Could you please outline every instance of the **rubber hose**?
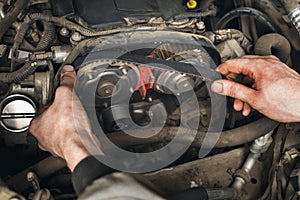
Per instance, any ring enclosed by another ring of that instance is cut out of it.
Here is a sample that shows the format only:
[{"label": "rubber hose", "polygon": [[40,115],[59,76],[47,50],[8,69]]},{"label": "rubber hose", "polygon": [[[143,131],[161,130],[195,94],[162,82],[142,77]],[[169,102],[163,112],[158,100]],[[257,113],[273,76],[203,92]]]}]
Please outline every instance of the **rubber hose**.
[{"label": "rubber hose", "polygon": [[[217,133],[209,132],[211,133],[201,132],[199,130],[195,138],[188,136],[180,140],[179,142],[191,143],[192,141],[192,146],[197,147],[201,147],[202,144],[207,133],[208,134],[215,134],[219,139],[215,146],[215,148],[233,147],[251,142],[260,137],[275,129],[280,123],[274,121],[267,118],[261,118],[261,119],[238,128],[222,132],[219,138],[219,133]],[[128,146],[157,143],[162,142],[169,142],[177,135],[178,129],[177,127],[165,127],[159,133],[152,137],[145,140],[134,137],[132,137],[127,134],[122,133],[118,132],[109,134],[107,135],[110,140],[115,144],[122,147]],[[188,133],[189,131],[187,128],[186,132]]]},{"label": "rubber hose", "polygon": [[130,27],[122,27],[109,30],[101,31],[96,31],[88,29],[72,22],[64,18],[52,17],[51,16],[50,21],[51,21],[57,25],[66,27],[68,29],[73,30],[78,32],[82,35],[88,37],[96,37],[108,35],[122,32],[126,32],[133,31],[139,28],[143,28],[147,27],[148,30],[156,31],[157,30],[162,30],[166,29],[164,27],[156,26],[139,25],[135,25]]},{"label": "rubber hose", "polygon": [[296,8],[299,7],[298,1],[294,0],[280,0],[283,5],[288,13],[289,12],[290,12]]},{"label": "rubber hose", "polygon": [[24,80],[25,79],[36,70],[36,66],[33,64],[35,63],[27,62],[18,70],[10,73],[0,73],[0,80],[5,83],[10,83],[15,82],[13,83],[18,83]]},{"label": "rubber hose", "polygon": [[[82,35],[88,37],[96,37],[113,34],[122,32],[126,32],[136,30],[139,28],[145,28],[145,26],[143,25],[138,25],[130,27],[118,28],[110,30],[102,31],[96,31],[85,28],[68,20],[64,18],[55,17],[40,13],[34,13],[27,17],[19,29],[15,37],[15,42],[13,46],[11,52],[13,56],[24,39],[26,33],[28,29],[35,21],[39,21],[57,24],[57,25],[65,27],[71,30],[79,32]],[[153,27],[154,26],[150,26],[146,28],[149,30],[153,31],[160,30],[164,30],[165,28],[157,26]]]},{"label": "rubber hose", "polygon": [[68,29],[79,32],[82,35],[88,37],[95,37],[113,34],[122,32],[126,32],[135,30],[139,28],[143,28],[147,27],[149,31],[150,30],[154,30],[153,31],[157,30],[161,30],[165,29],[164,27],[154,26],[137,25],[129,27],[122,27],[109,30],[101,31],[96,31],[88,29],[72,22],[66,19],[67,18],[55,17],[51,16],[40,13],[35,13],[30,15],[29,20],[29,21],[24,24],[24,27],[26,27],[26,23],[28,24],[33,22],[35,21],[52,22],[57,25],[60,26],[65,27]]},{"label": "rubber hose", "polygon": [[201,188],[194,188],[187,190],[181,193],[177,194],[171,198],[169,199],[174,200],[183,200],[187,199],[192,200],[200,200],[198,199],[204,200],[208,200],[208,194],[206,190],[207,189]]},{"label": "rubber hose", "polygon": [[[41,48],[47,47],[49,45],[46,43],[50,43],[53,39],[55,35],[55,31],[51,30],[55,27],[52,25],[48,25],[50,17],[51,16],[40,13],[36,13],[34,14],[30,14],[32,15],[26,17],[24,21],[19,28],[17,32],[15,37],[15,41],[13,46],[11,50],[11,54],[14,56],[16,51],[18,50],[24,39],[28,29],[36,21],[40,21],[44,22],[44,25],[46,22],[46,29],[43,33],[43,37],[40,41],[36,48],[38,52],[40,50],[45,50]],[[47,31],[51,31],[49,33],[45,32]]]},{"label": "rubber hose", "polygon": [[189,189],[178,194],[177,194],[170,198],[172,200],[186,200],[184,199],[193,200],[199,200],[199,199],[203,200],[207,200],[211,199],[216,200],[233,199],[236,196],[234,190],[231,188],[210,189],[206,189],[201,187],[199,188],[195,188]]},{"label": "rubber hose", "polygon": [[291,46],[288,40],[283,36],[282,35],[273,33],[274,34],[268,34],[264,35],[257,40],[254,50],[255,54],[263,56],[271,55],[275,55],[276,56],[283,62],[287,62],[290,56],[291,52]]},{"label": "rubber hose", "polygon": [[[35,51],[39,51],[46,50],[50,47],[52,41],[54,40],[55,36],[55,27],[53,23],[45,22],[43,22],[43,24],[44,30],[41,38],[35,50]],[[49,4],[49,8],[42,13],[44,13],[48,15],[52,15],[51,10],[51,8]]]},{"label": "rubber hose", "polygon": [[14,39],[14,43],[11,49],[11,53],[14,58],[16,52],[22,43],[29,28],[33,23],[34,22],[31,18],[27,16],[24,20],[24,21],[18,29]]},{"label": "rubber hose", "polygon": [[[8,83],[18,83],[22,81],[35,72],[36,68],[35,64],[29,61],[28,61],[20,69],[14,72],[8,73],[2,73],[0,74],[0,78],[3,82]],[[43,23],[44,27],[44,30],[41,38],[36,48],[35,47],[35,51],[40,51],[45,50],[48,48],[55,37],[55,28],[53,24],[46,22]],[[15,48],[17,49],[19,45],[23,42],[24,38],[25,35],[29,27],[29,26],[35,21],[31,19],[27,19],[27,22],[23,23],[18,32],[15,39]],[[50,10],[46,10],[47,13],[51,15]]]},{"label": "rubber hose", "polygon": [[0,28],[1,26],[0,33],[0,41],[2,41],[3,36],[6,32],[17,19],[17,17],[23,10],[28,4],[30,0],[17,0],[15,4],[13,9],[9,12],[6,14],[5,18],[0,21]]},{"label": "rubber hose", "polygon": [[238,8],[231,11],[224,15],[218,22],[215,27],[215,30],[223,29],[230,21],[238,17],[245,15],[250,15],[255,17],[255,19],[263,24],[267,25],[270,29],[271,30],[276,33],[278,32],[277,28],[270,22],[270,20],[267,15],[257,10],[252,8],[242,7],[243,8]]}]

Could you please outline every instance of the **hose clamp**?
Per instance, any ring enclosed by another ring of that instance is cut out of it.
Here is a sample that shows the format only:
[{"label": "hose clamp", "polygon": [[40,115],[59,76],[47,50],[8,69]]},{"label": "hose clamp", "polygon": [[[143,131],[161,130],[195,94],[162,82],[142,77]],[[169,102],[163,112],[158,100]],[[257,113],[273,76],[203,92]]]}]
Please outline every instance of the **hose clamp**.
[{"label": "hose clamp", "polygon": [[299,33],[300,35],[300,7],[296,8],[289,13],[288,16],[292,22]]}]

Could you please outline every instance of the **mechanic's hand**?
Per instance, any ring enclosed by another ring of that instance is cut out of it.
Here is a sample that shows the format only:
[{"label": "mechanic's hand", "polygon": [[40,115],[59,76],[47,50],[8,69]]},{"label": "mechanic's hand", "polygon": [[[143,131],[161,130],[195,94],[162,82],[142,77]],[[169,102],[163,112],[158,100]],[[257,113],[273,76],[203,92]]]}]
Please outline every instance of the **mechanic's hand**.
[{"label": "mechanic's hand", "polygon": [[[61,74],[61,80],[60,87],[56,91],[54,102],[32,121],[29,129],[30,133],[34,135],[39,142],[39,146],[41,149],[49,152],[56,156],[60,157],[66,160],[67,164],[71,171],[73,171],[76,165],[82,160],[89,155],[88,151],[84,147],[77,133],[73,115],[74,110],[72,102],[73,94],[73,88],[76,78],[76,74],[72,66],[65,66]],[[85,115],[85,113],[78,113],[78,115]],[[82,110],[78,111],[78,109],[75,110],[78,112],[85,112]]]},{"label": "mechanic's hand", "polygon": [[[235,98],[234,107],[235,111],[243,111],[243,115],[248,116],[251,111],[251,107],[270,118],[282,122],[300,122],[300,78],[299,74],[291,69],[274,56],[267,56],[263,57],[257,56],[245,56],[237,59],[230,60],[220,65],[217,69],[220,73],[226,76],[229,80],[221,80],[215,81],[212,85],[212,90],[217,93],[229,96]],[[246,76],[247,82],[252,88],[248,87],[243,84],[240,84],[233,81],[237,76],[238,74],[242,74]]]}]

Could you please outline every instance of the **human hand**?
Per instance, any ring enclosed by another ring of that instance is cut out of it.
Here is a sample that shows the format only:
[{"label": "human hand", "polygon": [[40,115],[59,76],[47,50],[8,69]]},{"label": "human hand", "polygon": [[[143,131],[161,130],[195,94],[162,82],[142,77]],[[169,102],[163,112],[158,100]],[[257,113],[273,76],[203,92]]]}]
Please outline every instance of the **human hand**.
[{"label": "human hand", "polygon": [[29,129],[30,133],[36,137],[39,143],[39,147],[43,150],[47,151],[54,155],[62,158],[66,160],[67,164],[72,172],[76,166],[80,161],[89,156],[89,152],[86,150],[77,133],[73,115],[75,111],[79,112],[81,113],[75,113],[80,116],[85,115],[83,110],[74,109],[73,98],[73,89],[76,78],[76,74],[72,66],[65,66],[61,74],[61,79],[60,86],[56,91],[54,102],[32,121]]},{"label": "human hand", "polygon": [[[296,72],[288,67],[277,58],[273,56],[245,56],[240,58],[230,60],[220,65],[217,69],[217,71],[226,76],[228,80],[221,80],[215,81],[212,85],[212,90],[217,93],[235,98],[234,107],[235,111],[242,111],[245,116],[249,115],[251,111],[251,107],[270,118],[277,121],[284,122],[300,122],[300,75]],[[246,76],[247,81],[253,87],[251,88],[241,84],[234,81],[238,74],[242,74]]]}]

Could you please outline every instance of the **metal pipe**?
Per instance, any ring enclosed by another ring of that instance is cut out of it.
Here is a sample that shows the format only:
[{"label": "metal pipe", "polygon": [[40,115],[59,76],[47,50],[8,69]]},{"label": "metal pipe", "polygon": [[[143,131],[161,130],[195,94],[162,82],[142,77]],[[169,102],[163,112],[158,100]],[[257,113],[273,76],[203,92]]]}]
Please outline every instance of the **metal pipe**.
[{"label": "metal pipe", "polygon": [[1,20],[5,18],[4,5],[4,3],[2,2],[0,2],[0,18]]},{"label": "metal pipe", "polygon": [[235,180],[232,186],[232,188],[236,190],[237,192],[241,191],[244,185],[248,182],[249,182],[250,177],[250,173],[259,157],[261,156],[261,154],[267,151],[272,142],[272,138],[273,130],[265,135],[255,140],[250,148],[250,152],[251,152],[248,156],[242,168],[238,170],[237,171],[235,175]]},{"label": "metal pipe", "polygon": [[299,34],[300,34],[300,7],[296,8],[289,13],[288,16],[292,22]]}]

